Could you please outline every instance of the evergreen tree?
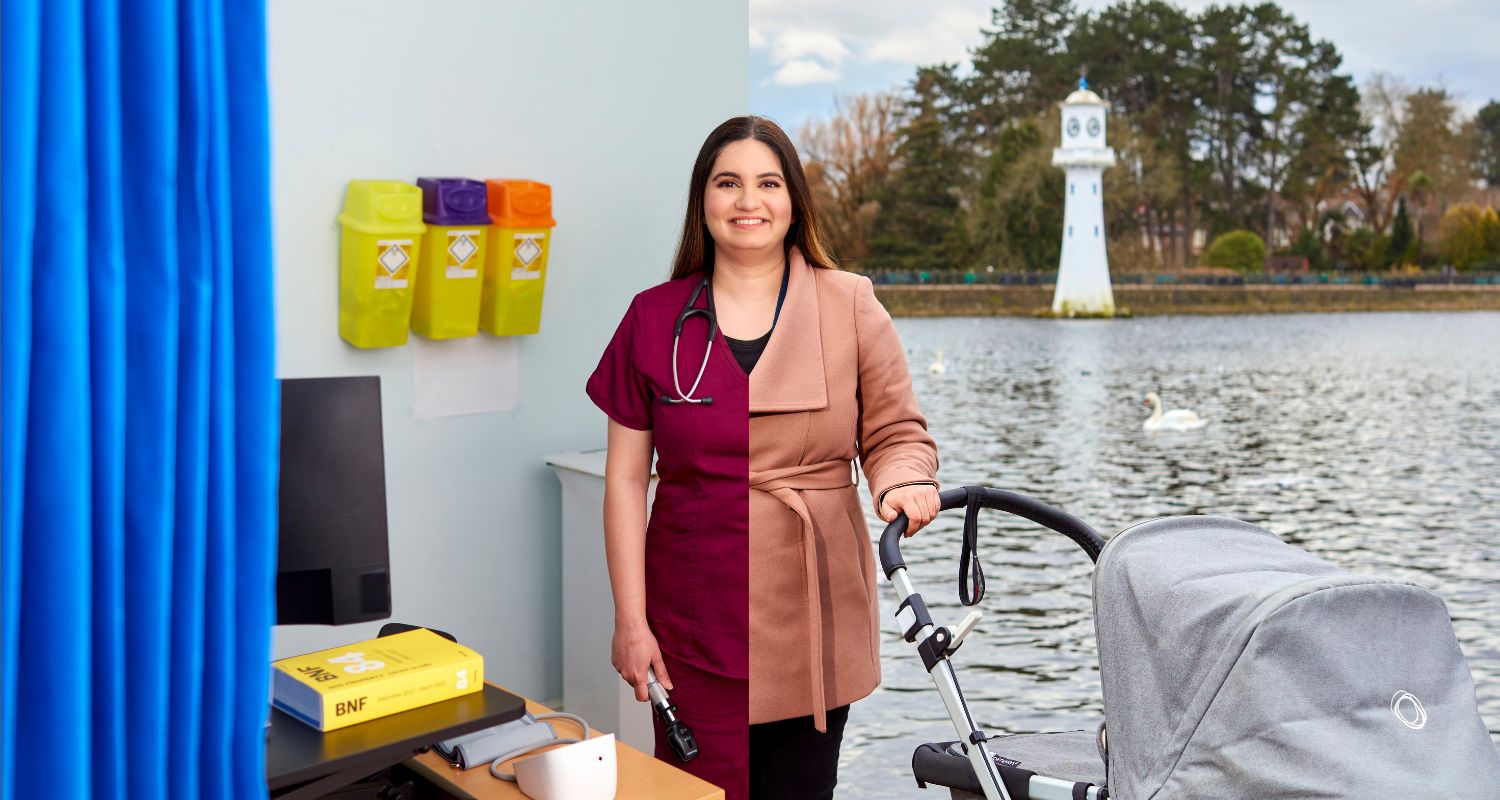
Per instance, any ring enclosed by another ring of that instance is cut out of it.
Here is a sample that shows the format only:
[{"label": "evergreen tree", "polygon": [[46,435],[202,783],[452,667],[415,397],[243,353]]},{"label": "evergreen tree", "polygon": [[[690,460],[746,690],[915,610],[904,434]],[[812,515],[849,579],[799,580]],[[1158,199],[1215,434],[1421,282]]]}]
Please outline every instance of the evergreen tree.
[{"label": "evergreen tree", "polygon": [[1012,126],[1001,133],[987,164],[970,219],[969,239],[975,265],[994,266],[1010,271],[1054,270],[1059,260],[1063,225],[1065,176],[1050,163],[1050,141],[1056,137],[1056,124],[1045,119]]},{"label": "evergreen tree", "polygon": [[1067,41],[1077,15],[1071,0],[1004,0],[1000,6],[992,10],[992,29],[985,31],[985,41],[972,52],[973,74],[955,88],[960,90],[969,130],[982,142],[990,141],[1012,122],[1051,109],[1072,87],[1078,76],[1078,66]]},{"label": "evergreen tree", "polygon": [[911,88],[907,122],[902,131],[896,157],[896,165],[886,190],[877,196],[882,210],[871,237],[871,254],[866,263],[873,269],[925,270],[967,267],[960,193],[966,171],[963,151],[954,144],[950,100],[944,89],[953,84],[953,66],[920,68]]},{"label": "evergreen tree", "polygon": [[[1134,184],[1158,183],[1169,192],[1135,193],[1128,205],[1132,218],[1112,230],[1124,231],[1153,230],[1155,221],[1172,216],[1173,206],[1184,221],[1192,218],[1193,133],[1199,118],[1198,98],[1203,88],[1202,72],[1196,62],[1193,18],[1182,8],[1160,0],[1127,0],[1081,17],[1068,40],[1069,51],[1075,53],[1093,88],[1111,103],[1110,138],[1122,162],[1106,174],[1106,184],[1118,184],[1120,175],[1128,170],[1137,176]],[[1174,236],[1178,264],[1187,262],[1187,238]],[[1136,144],[1136,148],[1122,147],[1123,143]],[[1169,187],[1162,180],[1173,180]]]},{"label": "evergreen tree", "polygon": [[1411,260],[1414,255],[1413,249],[1415,242],[1414,230],[1407,210],[1405,198],[1401,197],[1398,201],[1396,213],[1392,224],[1389,254],[1396,263],[1404,263]]},{"label": "evergreen tree", "polygon": [[1476,116],[1476,143],[1477,171],[1490,188],[1500,188],[1500,100],[1491,100],[1479,110]]}]

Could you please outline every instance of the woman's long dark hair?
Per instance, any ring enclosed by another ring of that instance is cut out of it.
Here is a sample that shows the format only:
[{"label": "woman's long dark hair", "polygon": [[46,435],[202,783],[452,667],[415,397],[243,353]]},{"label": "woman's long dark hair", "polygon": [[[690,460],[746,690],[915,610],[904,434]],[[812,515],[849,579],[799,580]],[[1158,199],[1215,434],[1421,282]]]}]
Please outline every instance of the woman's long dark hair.
[{"label": "woman's long dark hair", "polygon": [[684,224],[671,275],[674,280],[713,266],[714,252],[706,224],[704,205],[704,195],[712,166],[723,149],[732,142],[753,139],[767,145],[778,156],[792,202],[793,221],[788,228],[785,242],[787,249],[796,246],[810,267],[837,269],[821,231],[810,187],[795,147],[780,126],[768,119],[756,116],[742,116],[729,119],[717,127],[707,138],[700,149],[692,173]]}]

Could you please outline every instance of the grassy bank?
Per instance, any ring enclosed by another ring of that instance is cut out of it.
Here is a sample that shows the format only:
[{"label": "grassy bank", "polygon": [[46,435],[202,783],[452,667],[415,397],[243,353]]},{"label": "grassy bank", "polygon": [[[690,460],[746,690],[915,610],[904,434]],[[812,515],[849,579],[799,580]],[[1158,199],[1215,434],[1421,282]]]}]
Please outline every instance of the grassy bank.
[{"label": "grassy bank", "polygon": [[[1241,314],[1306,312],[1500,310],[1500,286],[1457,286],[1423,285],[1410,288],[1346,285],[1260,285],[1228,286],[1116,285],[1113,290],[1119,312],[1137,317],[1176,314]],[[875,286],[876,294],[893,316],[1028,316],[1045,314],[1050,307],[1054,289],[1051,285],[1019,286],[970,285]]]}]

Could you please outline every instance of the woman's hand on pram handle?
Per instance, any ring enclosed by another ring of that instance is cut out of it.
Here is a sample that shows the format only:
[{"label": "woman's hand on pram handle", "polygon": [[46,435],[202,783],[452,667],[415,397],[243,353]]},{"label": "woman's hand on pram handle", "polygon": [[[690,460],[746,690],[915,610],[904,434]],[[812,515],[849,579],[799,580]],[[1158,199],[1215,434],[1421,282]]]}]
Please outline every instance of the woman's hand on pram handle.
[{"label": "woman's hand on pram handle", "polygon": [[[1088,524],[1073,516],[1027,496],[1004,490],[974,486],[948,489],[938,495],[939,508],[943,510],[959,508],[976,501],[983,508],[994,509],[1030,520],[1067,537],[1080,546],[1093,561],[1097,561],[1105,543],[1103,538]],[[905,566],[900,549],[901,534],[907,532],[907,522],[898,515],[886,516],[877,506],[877,514],[889,522],[879,541],[878,551],[883,572],[888,579]]]},{"label": "woman's hand on pram handle", "polygon": [[929,483],[915,483],[894,487],[884,492],[876,502],[876,514],[887,523],[894,521],[900,513],[904,513],[909,521],[904,535],[909,537],[914,535],[933,520],[941,510],[941,502],[936,485]]}]

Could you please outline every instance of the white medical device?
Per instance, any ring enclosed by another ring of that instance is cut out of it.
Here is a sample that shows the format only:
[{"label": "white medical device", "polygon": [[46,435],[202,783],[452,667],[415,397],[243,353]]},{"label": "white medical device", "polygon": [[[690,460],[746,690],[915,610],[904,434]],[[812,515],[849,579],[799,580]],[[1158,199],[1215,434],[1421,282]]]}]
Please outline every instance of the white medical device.
[{"label": "white medical device", "polygon": [[[556,712],[534,716],[528,713],[515,721],[435,744],[434,749],[451,763],[464,770],[488,763],[491,775],[497,779],[516,783],[523,794],[536,800],[613,800],[616,791],[617,771],[615,736],[611,734],[589,739],[590,726],[578,715]],[[559,736],[551,725],[543,720],[567,719],[578,725],[583,739]],[[554,749],[516,761],[513,774],[500,771],[501,763],[550,747]]]},{"label": "white medical device", "polygon": [[522,793],[536,800],[613,800],[617,787],[616,747],[614,734],[607,734],[522,759],[514,763],[515,778]]}]

